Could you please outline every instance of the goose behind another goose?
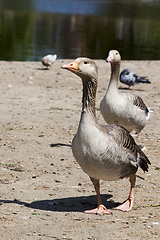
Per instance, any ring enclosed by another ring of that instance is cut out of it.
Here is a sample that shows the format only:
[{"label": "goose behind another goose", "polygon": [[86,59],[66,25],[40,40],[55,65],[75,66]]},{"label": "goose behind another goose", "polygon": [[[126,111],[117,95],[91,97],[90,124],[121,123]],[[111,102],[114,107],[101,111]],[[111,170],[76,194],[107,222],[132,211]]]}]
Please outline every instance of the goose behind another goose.
[{"label": "goose behind another goose", "polygon": [[72,153],[84,172],[88,174],[94,186],[97,195],[98,203],[97,209],[87,210],[86,213],[102,214],[100,213],[111,214],[111,211],[106,208],[102,203],[100,192],[99,180],[109,181],[112,180],[118,180],[124,178],[130,178],[131,187],[129,196],[126,202],[116,208],[122,211],[128,211],[132,209],[134,197],[135,178],[135,174],[139,166],[144,171],[148,171],[148,165],[150,162],[146,156],[136,144],[133,138],[129,133],[129,132],[122,127],[114,124],[103,126],[98,123],[95,110],[95,103],[97,84],[98,71],[95,62],[87,58],[77,58],[74,62],[62,66],[63,69],[66,69],[78,75],[82,80],[83,87],[82,108],[81,116],[77,133],[72,142]]},{"label": "goose behind another goose", "polygon": [[105,61],[110,62],[111,66],[111,76],[107,91],[105,95],[100,104],[100,109],[104,119],[108,124],[118,124],[122,126],[128,130],[131,133],[134,129],[135,131],[137,136],[145,126],[147,121],[149,118],[149,110],[146,106],[142,99],[138,96],[134,96],[133,94],[124,92],[120,92],[118,89],[118,84],[120,68],[121,61],[121,57],[118,51],[116,50],[111,50],[107,59]]}]

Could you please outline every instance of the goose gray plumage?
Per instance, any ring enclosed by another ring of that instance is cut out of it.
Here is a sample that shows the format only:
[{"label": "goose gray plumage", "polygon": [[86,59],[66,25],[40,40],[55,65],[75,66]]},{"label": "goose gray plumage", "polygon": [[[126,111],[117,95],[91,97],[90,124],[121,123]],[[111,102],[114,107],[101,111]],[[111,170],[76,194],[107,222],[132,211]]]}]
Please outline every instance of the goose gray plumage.
[{"label": "goose gray plumage", "polygon": [[57,58],[57,56],[55,53],[54,55],[50,54],[45,56],[42,58],[42,64],[48,68],[48,71],[50,69],[52,64],[54,63]]},{"label": "goose gray plumage", "polygon": [[120,73],[120,77],[119,78],[121,83],[125,84],[130,87],[131,86],[133,86],[133,89],[131,90],[135,89],[135,85],[141,83],[145,83],[149,84],[151,83],[148,78],[149,77],[141,76],[140,76],[130,71],[130,69],[125,69]]},{"label": "goose gray plumage", "polygon": [[95,62],[87,58],[77,58],[73,63],[62,65],[62,69],[66,69],[78,75],[82,80],[83,87],[82,108],[81,116],[77,133],[72,142],[72,151],[75,158],[85,173],[88,174],[94,186],[97,195],[98,207],[95,209],[84,211],[87,213],[102,214],[111,214],[111,211],[107,209],[102,203],[100,192],[100,188],[99,181],[102,180],[106,181],[117,180],[124,178],[130,178],[131,187],[128,200],[116,208],[122,211],[128,211],[132,209],[134,197],[134,190],[136,177],[135,174],[139,166],[144,171],[148,171],[148,165],[150,162],[146,156],[136,144],[133,138],[126,129],[118,125],[106,125],[104,126],[99,124],[96,117],[95,106],[95,99],[96,95],[98,71]]},{"label": "goose gray plumage", "polygon": [[136,131],[135,136],[138,136],[141,131],[145,126],[147,121],[149,118],[150,112],[141,98],[141,97],[133,95],[134,94],[124,92],[120,92],[118,89],[118,83],[120,68],[121,61],[121,57],[118,51],[116,50],[111,50],[107,59],[105,61],[110,62],[111,66],[111,76],[107,91],[105,95],[100,104],[100,109],[103,117],[105,121],[109,124],[118,124],[122,126],[128,130],[130,133],[134,130]]}]

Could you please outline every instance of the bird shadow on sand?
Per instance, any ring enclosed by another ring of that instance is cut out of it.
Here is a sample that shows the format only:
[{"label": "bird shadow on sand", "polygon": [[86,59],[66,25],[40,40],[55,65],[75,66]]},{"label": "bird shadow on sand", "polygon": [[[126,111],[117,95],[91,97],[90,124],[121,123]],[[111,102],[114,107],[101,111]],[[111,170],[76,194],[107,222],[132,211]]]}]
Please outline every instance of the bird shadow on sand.
[{"label": "bird shadow on sand", "polygon": [[58,143],[53,143],[49,145],[51,146],[49,147],[62,147],[60,146],[64,147],[62,146],[71,147],[71,145],[70,144]]},{"label": "bird shadow on sand", "polygon": [[[84,212],[84,211],[89,209],[96,208],[97,206],[97,199],[96,195],[93,195],[89,196],[71,197],[65,198],[61,198],[46,200],[34,201],[30,203],[24,202],[19,201],[15,199],[16,200],[0,200],[0,204],[13,204],[24,205],[29,208],[43,210],[47,211],[66,212]],[[110,209],[114,208],[120,204],[121,203],[115,202],[112,200],[107,200],[113,197],[109,194],[103,194],[101,195],[103,203],[108,209]]]},{"label": "bird shadow on sand", "polygon": [[122,90],[128,90],[133,92],[136,91],[141,91],[141,92],[145,90],[141,89],[135,89],[133,90],[132,88],[120,87],[117,89]]},{"label": "bird shadow on sand", "polygon": [[48,70],[48,68],[37,68],[37,70]]}]

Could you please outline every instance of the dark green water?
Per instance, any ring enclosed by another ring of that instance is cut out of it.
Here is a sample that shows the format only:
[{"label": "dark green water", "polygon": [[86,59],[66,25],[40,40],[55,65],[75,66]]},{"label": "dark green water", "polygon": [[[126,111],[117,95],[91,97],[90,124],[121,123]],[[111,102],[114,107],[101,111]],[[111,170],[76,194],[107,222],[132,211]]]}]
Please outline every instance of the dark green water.
[{"label": "dark green water", "polygon": [[0,0],[0,60],[27,61],[39,61],[45,55],[49,53],[56,53],[59,58],[76,58],[80,56],[84,56],[95,59],[106,59],[109,49],[116,49],[120,51],[123,60],[160,60],[160,1],[127,1],[105,0],[107,1],[63,0]]}]

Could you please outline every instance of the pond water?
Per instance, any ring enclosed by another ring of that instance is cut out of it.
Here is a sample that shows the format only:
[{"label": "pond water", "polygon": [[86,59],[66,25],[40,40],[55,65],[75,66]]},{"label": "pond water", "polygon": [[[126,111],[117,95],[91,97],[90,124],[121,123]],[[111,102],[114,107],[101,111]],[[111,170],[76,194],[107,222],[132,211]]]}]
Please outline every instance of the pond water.
[{"label": "pond water", "polygon": [[123,60],[160,60],[160,1],[147,1],[107,0],[100,1],[78,0],[0,0],[0,60],[15,61],[40,61],[44,55],[51,53],[56,53],[59,59],[70,58],[76,58],[80,56],[85,56],[94,59],[106,59],[109,49],[116,49],[120,51]]}]

